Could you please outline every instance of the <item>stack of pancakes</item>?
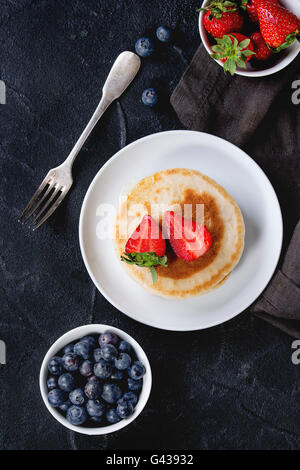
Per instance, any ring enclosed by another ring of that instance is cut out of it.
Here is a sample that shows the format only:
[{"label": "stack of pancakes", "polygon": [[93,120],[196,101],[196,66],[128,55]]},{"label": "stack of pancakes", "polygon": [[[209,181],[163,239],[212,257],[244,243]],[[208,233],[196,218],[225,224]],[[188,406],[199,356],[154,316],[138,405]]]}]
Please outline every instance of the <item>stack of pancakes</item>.
[{"label": "stack of pancakes", "polygon": [[181,213],[184,217],[196,220],[199,224],[199,207],[204,208],[201,221],[211,233],[213,240],[212,245],[206,254],[194,261],[187,262],[177,257],[167,241],[168,267],[160,266],[156,268],[158,276],[158,281],[154,285],[149,269],[139,267],[135,265],[122,264],[129,274],[145,288],[155,294],[169,298],[183,298],[206,293],[220,286],[227,278],[239,261],[243,251],[245,231],[243,217],[239,208],[232,197],[219,185],[213,180],[197,171],[186,169],[170,169],[161,171],[143,179],[132,189],[127,198],[120,206],[116,222],[116,247],[119,257],[123,254],[127,240],[141,221],[143,215],[150,214],[160,225],[165,211],[170,210]]}]

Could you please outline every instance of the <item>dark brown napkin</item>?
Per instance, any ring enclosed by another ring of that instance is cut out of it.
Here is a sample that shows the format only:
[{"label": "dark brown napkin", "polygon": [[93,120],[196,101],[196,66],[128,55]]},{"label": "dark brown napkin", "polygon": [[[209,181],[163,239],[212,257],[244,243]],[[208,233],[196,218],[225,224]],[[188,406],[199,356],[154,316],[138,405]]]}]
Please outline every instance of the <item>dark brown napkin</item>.
[{"label": "dark brown napkin", "polygon": [[[257,130],[266,117],[271,128],[274,117],[270,111],[274,101],[283,89],[290,88],[299,70],[299,60],[295,60],[290,66],[275,75],[256,79],[244,77],[225,75],[222,68],[210,58],[203,46],[200,45],[192,61],[172,95],[171,103],[183,125],[189,129],[212,133],[240,146],[247,146],[247,142],[251,142],[257,138]],[[273,279],[265,291],[251,309],[254,314],[295,337],[300,339],[300,220],[288,249],[281,269],[277,271]],[[271,136],[272,152],[276,141],[276,152],[280,155],[290,154],[294,163],[298,150],[298,143],[293,130],[283,129],[281,138],[276,140],[276,128]],[[278,174],[278,164],[275,160],[274,169]]]}]

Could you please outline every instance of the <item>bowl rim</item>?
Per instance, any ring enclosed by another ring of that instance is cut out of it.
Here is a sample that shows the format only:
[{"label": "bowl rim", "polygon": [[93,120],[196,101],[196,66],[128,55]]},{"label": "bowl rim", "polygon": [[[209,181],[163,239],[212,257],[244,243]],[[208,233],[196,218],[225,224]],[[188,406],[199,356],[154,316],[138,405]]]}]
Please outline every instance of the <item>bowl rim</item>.
[{"label": "bowl rim", "polygon": [[[268,68],[263,70],[245,70],[239,69],[234,73],[237,75],[256,78],[271,75],[278,72],[282,70],[286,67],[296,58],[300,51],[300,43],[295,40],[291,46],[285,50],[289,51],[279,62]],[[212,54],[211,46],[208,40],[206,32],[203,21],[203,19],[205,12],[200,10],[198,22],[199,31],[202,43],[209,54]],[[210,0],[204,0],[201,7],[205,7],[208,4]],[[220,60],[213,59],[217,63],[223,68],[223,64]]]},{"label": "bowl rim", "polygon": [[[126,332],[113,326],[105,324],[90,324],[77,327],[67,332],[58,338],[47,351],[42,362],[40,370],[39,379],[40,392],[43,400],[48,410],[55,419],[61,424],[67,428],[78,433],[89,435],[103,435],[115,432],[127,426],[138,417],[144,408],[149,398],[152,386],[152,374],[150,364],[147,356],[145,352],[138,342]],[[66,345],[79,339],[84,336],[94,334],[100,334],[109,331],[116,333],[120,338],[129,342],[135,351],[137,358],[142,361],[146,369],[146,373],[143,379],[143,385],[138,402],[132,415],[128,418],[111,425],[100,427],[94,427],[76,426],[69,423],[65,417],[55,408],[50,405],[47,398],[48,392],[46,381],[48,373],[48,362],[50,358],[54,356]]]}]

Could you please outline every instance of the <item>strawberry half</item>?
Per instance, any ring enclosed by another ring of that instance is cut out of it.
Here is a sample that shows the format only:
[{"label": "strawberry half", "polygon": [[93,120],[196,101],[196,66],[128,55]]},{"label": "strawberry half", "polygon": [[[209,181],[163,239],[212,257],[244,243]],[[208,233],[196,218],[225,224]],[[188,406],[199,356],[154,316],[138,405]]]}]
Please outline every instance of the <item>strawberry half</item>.
[{"label": "strawberry half", "polygon": [[212,238],[210,233],[205,226],[198,224],[192,220],[184,219],[173,211],[168,211],[164,213],[163,224],[163,228],[165,233],[169,239],[172,247],[176,255],[180,258],[188,262],[195,260],[204,255],[209,249],[212,243]]},{"label": "strawberry half", "polygon": [[212,0],[207,7],[201,8],[197,11],[206,11],[206,14],[204,16],[204,27],[213,37],[218,38],[222,38],[226,34],[230,33],[234,31],[241,31],[243,27],[244,23],[243,16],[239,10],[238,3],[235,1],[220,0],[218,1]]},{"label": "strawberry half", "polygon": [[159,226],[153,218],[149,215],[145,215],[141,222],[126,243],[124,256],[121,256],[121,261],[124,261],[129,264],[134,264],[140,267],[149,267],[152,277],[153,283],[157,282],[157,274],[154,266],[161,265],[167,267],[168,263],[167,257],[165,256],[166,250],[166,242]]},{"label": "strawberry half", "polygon": [[264,39],[268,46],[272,48],[274,52],[278,52],[288,47],[297,38],[300,42],[300,20],[292,13],[283,7],[275,4],[269,0],[257,0],[257,13],[259,21],[260,30]]},{"label": "strawberry half", "polygon": [[217,60],[221,60],[224,64],[224,72],[228,72],[233,76],[237,67],[246,68],[246,64],[252,57],[255,54],[253,45],[250,39],[246,36],[242,34],[238,33],[233,33],[229,35],[224,35],[222,39],[216,39],[217,45],[211,47],[214,52],[211,57]]}]

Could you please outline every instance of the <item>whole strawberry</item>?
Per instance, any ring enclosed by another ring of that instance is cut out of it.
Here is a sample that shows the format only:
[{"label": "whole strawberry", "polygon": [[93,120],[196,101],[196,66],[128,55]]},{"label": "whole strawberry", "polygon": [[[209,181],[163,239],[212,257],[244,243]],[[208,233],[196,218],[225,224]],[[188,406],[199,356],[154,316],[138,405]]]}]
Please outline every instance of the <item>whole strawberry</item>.
[{"label": "whole strawberry", "polygon": [[232,33],[229,35],[224,35],[222,39],[216,39],[217,45],[211,47],[214,52],[211,57],[224,63],[224,72],[229,72],[232,76],[236,71],[236,67],[246,68],[246,64],[252,57],[255,54],[253,45],[250,39],[246,36],[242,34],[238,33]]},{"label": "whole strawberry", "polygon": [[269,0],[257,0],[257,14],[258,16],[260,29],[263,37],[268,46],[272,48],[274,52],[278,52],[288,47],[296,38],[300,41],[300,20],[292,13],[283,7],[275,4]]},{"label": "whole strawberry", "polygon": [[[248,16],[250,21],[254,23],[257,23],[258,21],[257,10],[256,11],[257,5],[257,1],[259,0],[242,0],[241,5],[242,8],[247,11]],[[279,5],[279,4],[278,0],[268,0],[272,3]]]},{"label": "whole strawberry", "polygon": [[218,38],[222,38],[224,35],[235,31],[238,32],[242,30],[244,23],[243,16],[236,1],[232,1],[222,0],[217,1],[213,0],[209,4],[206,8],[200,8],[199,11],[203,10],[206,11],[204,18],[204,24],[205,28],[213,37]]},{"label": "whole strawberry", "polygon": [[267,45],[260,32],[259,31],[252,33],[250,36],[251,41],[254,47],[255,56],[255,60],[262,62],[266,61],[273,55],[272,51]]}]

